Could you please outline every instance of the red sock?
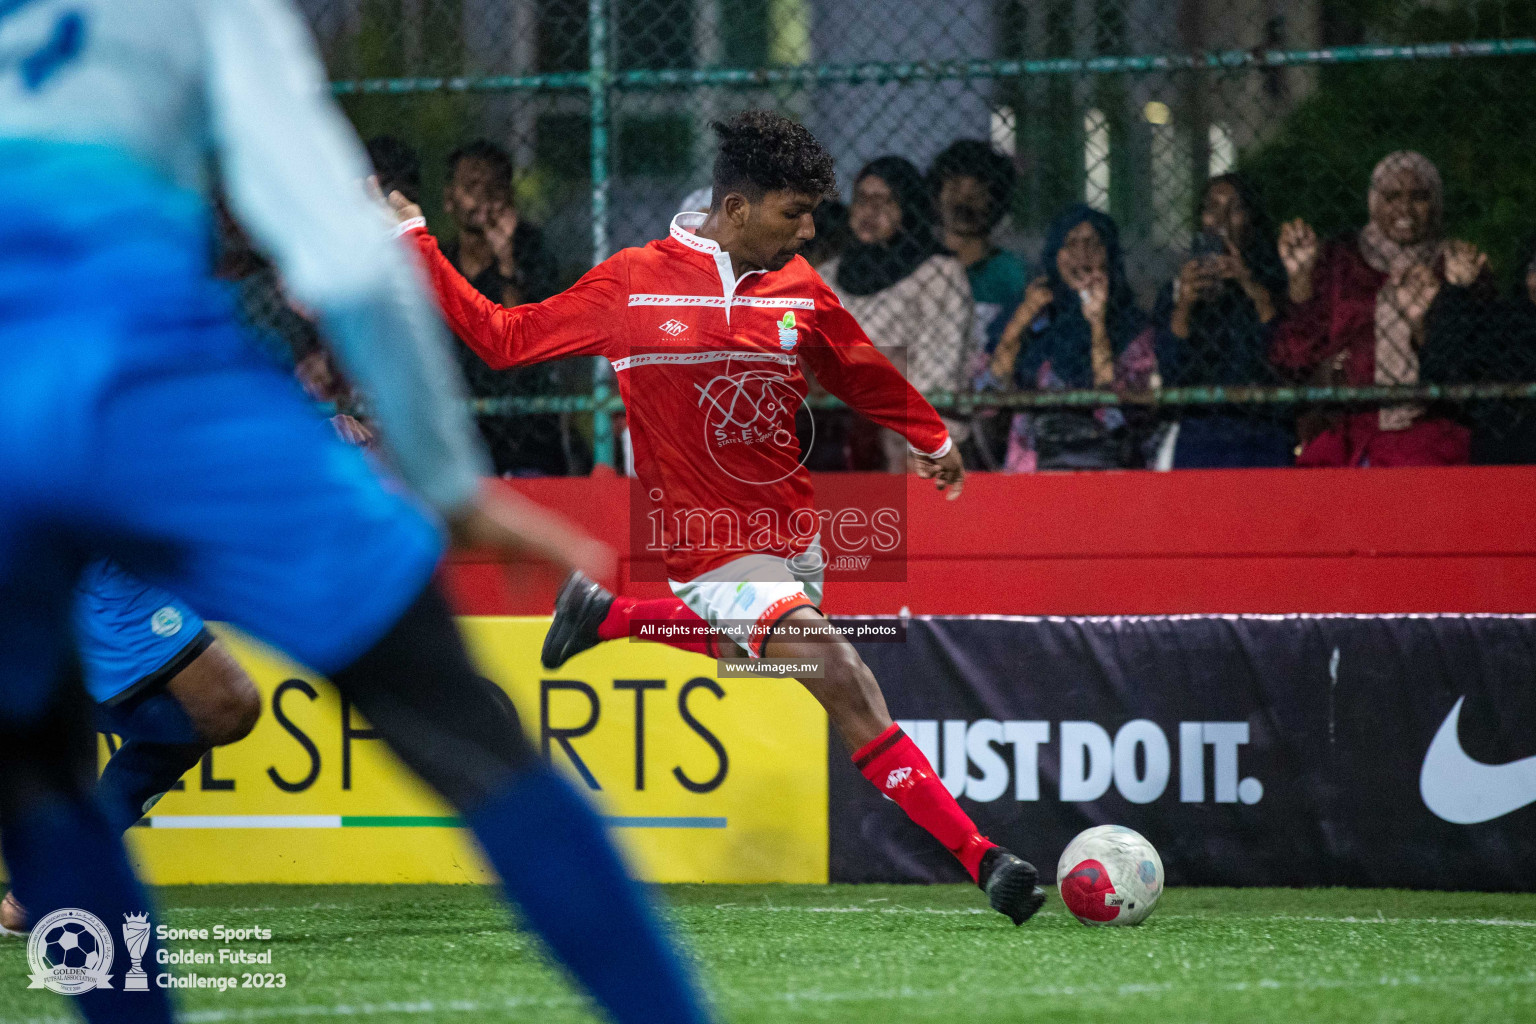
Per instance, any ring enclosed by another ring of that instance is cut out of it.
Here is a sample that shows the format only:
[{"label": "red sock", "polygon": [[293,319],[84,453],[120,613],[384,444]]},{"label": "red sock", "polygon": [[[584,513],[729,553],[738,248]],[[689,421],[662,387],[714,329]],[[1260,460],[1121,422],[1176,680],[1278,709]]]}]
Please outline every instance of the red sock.
[{"label": "red sock", "polygon": [[649,639],[683,650],[718,657],[712,630],[706,622],[677,598],[642,600],[619,596],[614,601],[607,616],[598,628],[598,636],[604,641],[630,637]]},{"label": "red sock", "polygon": [[930,833],[959,860],[973,881],[977,880],[982,857],[986,850],[996,845],[978,832],[974,824],[952,797],[923,753],[895,723],[853,755],[853,763],[880,792],[898,804],[910,819]]}]

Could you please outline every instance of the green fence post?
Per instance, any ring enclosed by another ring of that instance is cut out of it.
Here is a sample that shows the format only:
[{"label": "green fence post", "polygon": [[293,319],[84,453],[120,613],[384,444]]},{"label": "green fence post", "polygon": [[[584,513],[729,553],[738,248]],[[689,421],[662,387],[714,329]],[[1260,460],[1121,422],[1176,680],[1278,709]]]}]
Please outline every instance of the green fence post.
[{"label": "green fence post", "polygon": [[[608,60],[609,0],[588,0],[589,30],[589,65],[587,78],[590,104],[590,143],[592,238],[594,267],[609,256],[608,211],[610,166],[608,101],[612,78]],[[601,404],[608,393],[605,377],[610,371],[606,361],[599,357],[593,363],[593,397],[597,405],[593,414],[593,464],[615,465],[611,418]]]}]

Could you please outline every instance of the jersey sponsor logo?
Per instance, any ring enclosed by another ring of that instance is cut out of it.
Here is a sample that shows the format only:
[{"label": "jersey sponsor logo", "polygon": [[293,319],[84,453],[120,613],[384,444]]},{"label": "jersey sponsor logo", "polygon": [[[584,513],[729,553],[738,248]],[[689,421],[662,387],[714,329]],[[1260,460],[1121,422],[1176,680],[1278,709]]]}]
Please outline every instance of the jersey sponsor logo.
[{"label": "jersey sponsor logo", "polygon": [[159,637],[168,638],[174,636],[181,630],[183,623],[183,617],[177,609],[171,606],[166,606],[159,609],[152,614],[150,621],[150,627],[153,633]]},{"label": "jersey sponsor logo", "polygon": [[791,351],[798,344],[799,332],[796,326],[796,320],[793,311],[787,311],[778,323],[778,337],[781,348],[786,351]]},{"label": "jersey sponsor logo", "polygon": [[682,323],[675,319],[671,319],[660,325],[659,329],[671,336],[676,337],[688,329],[688,325]]},{"label": "jersey sponsor logo", "polygon": [[1440,819],[1457,824],[1479,824],[1510,814],[1536,801],[1536,755],[1496,766],[1477,762],[1464,751],[1459,738],[1459,715],[1466,697],[1460,697],[1428,746],[1421,769],[1420,788],[1425,806]]}]

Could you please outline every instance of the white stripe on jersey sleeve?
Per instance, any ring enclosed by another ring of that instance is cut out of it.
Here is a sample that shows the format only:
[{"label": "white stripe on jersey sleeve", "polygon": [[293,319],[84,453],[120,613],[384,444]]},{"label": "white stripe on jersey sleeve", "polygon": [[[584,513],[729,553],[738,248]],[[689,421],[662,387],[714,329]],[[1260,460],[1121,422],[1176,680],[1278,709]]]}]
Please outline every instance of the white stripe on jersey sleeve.
[{"label": "white stripe on jersey sleeve", "polygon": [[720,361],[766,361],[792,367],[796,362],[796,357],[791,354],[745,350],[713,350],[701,351],[637,354],[610,361],[615,372],[631,369],[637,366],[666,364],[689,365]]},{"label": "white stripe on jersey sleeve", "polygon": [[[710,307],[725,307],[728,301],[724,295],[708,296],[673,294],[633,293],[628,296],[628,307],[655,306]],[[814,299],[798,297],[773,297],[735,296],[730,301],[730,305],[754,308],[770,308],[799,309],[815,311]]]}]

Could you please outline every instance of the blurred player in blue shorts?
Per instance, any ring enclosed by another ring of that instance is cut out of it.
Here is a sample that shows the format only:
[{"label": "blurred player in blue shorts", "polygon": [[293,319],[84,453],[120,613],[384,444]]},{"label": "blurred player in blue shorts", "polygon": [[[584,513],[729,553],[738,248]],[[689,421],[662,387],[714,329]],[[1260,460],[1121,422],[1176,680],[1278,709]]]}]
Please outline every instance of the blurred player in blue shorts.
[{"label": "blurred player in blue shorts", "polygon": [[[0,845],[19,901],[36,915],[77,907],[114,929],[146,906],[117,833],[91,794],[94,735],[69,631],[71,593],[84,566],[102,556],[327,675],[408,765],[448,801],[472,830],[524,919],[615,1022],[694,1023],[707,1019],[688,975],[589,805],[535,755],[504,697],[477,675],[433,575],[448,531],[458,543],[608,575],[613,552],[525,502],[479,482],[485,467],[441,327],[406,256],[360,188],[366,168],[360,146],[331,101],[307,32],[284,0],[0,0],[0,420]],[[388,484],[312,410],[296,382],[264,358],[236,322],[228,289],[211,278],[210,168],[217,168],[233,214],[275,264],[296,301],[314,311],[344,369],[367,399],[400,485]],[[166,991],[124,993],[116,985],[79,993],[75,1003],[90,1021],[170,1021]]]},{"label": "blurred player in blue shorts", "polygon": [[[120,831],[133,825],[213,747],[232,743],[247,736],[260,716],[260,696],[253,681],[203,623],[203,618],[173,595],[135,578],[112,561],[104,559],[88,564],[77,583],[72,616],[85,687],[97,707],[97,728],[121,737],[122,743],[109,759],[98,781],[98,799],[112,829]],[[0,902],[0,934],[24,934],[30,926],[29,915],[9,891]]]}]

